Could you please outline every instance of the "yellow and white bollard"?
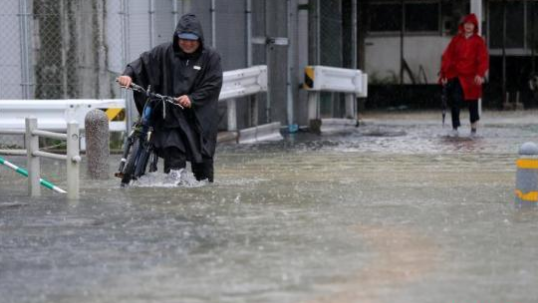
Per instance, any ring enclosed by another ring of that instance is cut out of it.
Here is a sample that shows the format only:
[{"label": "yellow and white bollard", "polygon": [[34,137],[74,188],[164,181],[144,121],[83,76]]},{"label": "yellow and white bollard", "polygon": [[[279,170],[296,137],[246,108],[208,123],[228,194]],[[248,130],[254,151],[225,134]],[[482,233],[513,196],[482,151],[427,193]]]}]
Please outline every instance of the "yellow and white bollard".
[{"label": "yellow and white bollard", "polygon": [[517,163],[515,198],[516,206],[521,207],[535,207],[538,203],[538,145],[532,142],[526,142],[519,148],[519,158],[516,163]]}]

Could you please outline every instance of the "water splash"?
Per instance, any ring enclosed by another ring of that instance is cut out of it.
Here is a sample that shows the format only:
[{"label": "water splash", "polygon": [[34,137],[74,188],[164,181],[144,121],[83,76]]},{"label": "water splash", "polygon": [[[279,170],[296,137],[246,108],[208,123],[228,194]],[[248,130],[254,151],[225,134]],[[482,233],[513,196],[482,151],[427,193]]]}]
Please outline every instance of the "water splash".
[{"label": "water splash", "polygon": [[162,173],[158,172],[148,173],[137,179],[132,182],[130,186],[135,187],[163,187],[168,188],[179,187],[190,188],[201,187],[210,183],[206,180],[198,181],[191,172],[186,171],[181,174],[180,182],[177,186],[175,182],[167,181],[167,174]]}]

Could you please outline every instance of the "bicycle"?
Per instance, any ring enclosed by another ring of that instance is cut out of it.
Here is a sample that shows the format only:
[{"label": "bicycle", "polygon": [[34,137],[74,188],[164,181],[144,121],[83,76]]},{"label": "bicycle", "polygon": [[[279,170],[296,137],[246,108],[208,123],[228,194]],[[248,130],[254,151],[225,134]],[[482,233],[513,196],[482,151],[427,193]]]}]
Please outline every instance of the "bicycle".
[{"label": "bicycle", "polygon": [[148,163],[150,163],[149,173],[157,171],[158,157],[154,150],[153,146],[150,142],[153,131],[152,119],[152,114],[155,103],[162,102],[163,106],[163,119],[166,114],[166,103],[170,103],[183,109],[180,104],[175,103],[175,98],[158,94],[151,91],[151,85],[146,90],[137,84],[131,83],[130,87],[124,88],[144,94],[147,98],[141,114],[139,118],[133,125],[132,130],[125,141],[123,151],[118,170],[114,175],[121,179],[121,187],[128,186],[131,180],[135,180],[144,175],[147,169]]}]

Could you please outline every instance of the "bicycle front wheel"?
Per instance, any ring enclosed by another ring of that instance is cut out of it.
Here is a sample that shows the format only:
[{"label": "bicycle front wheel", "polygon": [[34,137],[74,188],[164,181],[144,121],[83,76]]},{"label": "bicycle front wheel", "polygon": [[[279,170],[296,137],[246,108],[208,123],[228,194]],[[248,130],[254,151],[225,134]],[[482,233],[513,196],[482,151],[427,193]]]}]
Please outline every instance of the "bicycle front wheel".
[{"label": "bicycle front wheel", "polygon": [[140,140],[138,137],[134,142],[132,146],[129,154],[126,161],[123,171],[123,176],[121,182],[121,186],[123,187],[129,185],[130,181],[132,180],[135,173],[137,161],[139,154],[141,146]]}]

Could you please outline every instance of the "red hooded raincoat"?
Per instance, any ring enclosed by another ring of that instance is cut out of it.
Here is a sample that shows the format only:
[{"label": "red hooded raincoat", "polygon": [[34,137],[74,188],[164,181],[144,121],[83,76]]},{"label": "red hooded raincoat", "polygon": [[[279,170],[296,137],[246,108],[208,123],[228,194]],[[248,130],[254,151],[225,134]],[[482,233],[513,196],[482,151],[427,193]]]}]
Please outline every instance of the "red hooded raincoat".
[{"label": "red hooded raincoat", "polygon": [[[443,54],[442,59],[441,71],[440,76],[449,80],[457,77],[460,81],[464,94],[464,100],[478,100],[482,95],[482,85],[476,84],[474,80],[476,76],[484,77],[489,67],[489,57],[486,45],[483,38],[478,35],[478,22],[477,18],[473,13],[465,17],[459,28],[459,33],[453,38]],[[467,39],[464,35],[463,24],[470,22],[475,25],[474,34]]]}]

